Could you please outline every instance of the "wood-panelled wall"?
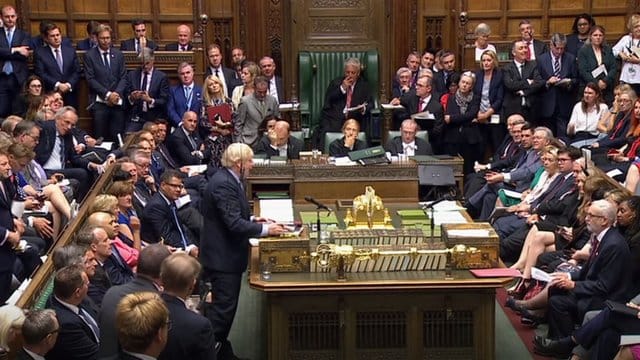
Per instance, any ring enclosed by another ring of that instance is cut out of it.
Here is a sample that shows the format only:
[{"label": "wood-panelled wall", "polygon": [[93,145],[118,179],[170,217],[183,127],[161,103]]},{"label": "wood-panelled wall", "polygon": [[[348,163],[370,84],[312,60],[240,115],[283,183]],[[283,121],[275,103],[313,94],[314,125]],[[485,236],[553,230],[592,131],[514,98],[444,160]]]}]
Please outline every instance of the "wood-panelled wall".
[{"label": "wood-panelled wall", "polygon": [[[476,66],[467,54],[472,50],[473,30],[478,23],[486,21],[492,28],[491,43],[507,43],[519,36],[518,24],[521,19],[531,19],[538,39],[546,40],[555,31],[569,33],[573,19],[579,13],[591,13],[607,30],[607,38],[612,41],[624,35],[627,15],[638,9],[640,0],[615,1],[605,0],[340,0],[105,0],[97,1],[75,0],[9,0],[18,8],[23,27],[36,34],[40,20],[53,19],[74,42],[86,37],[85,27],[90,19],[111,24],[114,29],[115,44],[132,36],[131,18],[142,18],[148,20],[147,32],[150,37],[161,44],[175,41],[177,24],[188,23],[195,33],[202,29],[201,46],[214,42],[222,46],[225,64],[231,65],[231,48],[238,45],[244,48],[249,59],[256,61],[267,54],[276,60],[277,72],[284,77],[287,100],[296,92],[297,72],[297,53],[301,50],[334,50],[378,48],[381,60],[381,89],[387,96],[390,92],[390,81],[397,68],[404,65],[406,56],[411,51],[427,48],[450,48],[459,55],[459,68],[471,68]],[[459,13],[467,11],[469,22],[463,27],[459,20]],[[200,14],[208,14],[206,26],[201,22]]]}]

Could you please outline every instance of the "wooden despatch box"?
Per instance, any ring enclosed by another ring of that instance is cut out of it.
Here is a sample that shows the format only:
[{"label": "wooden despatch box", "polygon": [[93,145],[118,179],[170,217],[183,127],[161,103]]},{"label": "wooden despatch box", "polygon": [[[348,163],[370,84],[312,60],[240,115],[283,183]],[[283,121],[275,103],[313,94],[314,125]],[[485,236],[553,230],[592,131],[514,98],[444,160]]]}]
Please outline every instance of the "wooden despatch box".
[{"label": "wooden despatch box", "polygon": [[500,259],[499,248],[499,237],[493,228],[490,223],[468,223],[464,224],[442,224],[442,238],[447,248],[451,248],[457,245],[464,245],[468,248],[477,248],[477,252],[468,251],[466,256],[452,256],[451,265],[453,269],[491,268],[499,266]]}]

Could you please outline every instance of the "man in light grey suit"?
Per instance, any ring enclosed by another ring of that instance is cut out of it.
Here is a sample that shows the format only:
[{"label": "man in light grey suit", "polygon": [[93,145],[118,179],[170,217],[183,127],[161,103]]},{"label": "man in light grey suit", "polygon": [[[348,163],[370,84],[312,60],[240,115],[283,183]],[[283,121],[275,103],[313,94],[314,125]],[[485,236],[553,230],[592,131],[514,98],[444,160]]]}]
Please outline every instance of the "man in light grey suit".
[{"label": "man in light grey suit", "polygon": [[236,142],[241,142],[253,147],[259,138],[258,129],[262,121],[266,116],[271,115],[279,117],[280,113],[278,108],[279,104],[275,98],[268,94],[268,81],[264,76],[259,76],[254,79],[255,89],[254,93],[243,97],[238,107],[235,122],[237,127],[236,132],[237,135]]}]

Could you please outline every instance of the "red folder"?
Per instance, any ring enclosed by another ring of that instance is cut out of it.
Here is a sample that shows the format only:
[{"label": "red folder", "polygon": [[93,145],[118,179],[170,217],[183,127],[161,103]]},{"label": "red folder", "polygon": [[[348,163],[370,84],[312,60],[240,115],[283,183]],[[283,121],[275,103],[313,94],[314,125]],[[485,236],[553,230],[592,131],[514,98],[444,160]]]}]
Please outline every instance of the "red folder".
[{"label": "red folder", "polygon": [[[231,125],[232,121],[232,111],[233,113],[232,105],[226,103],[221,105],[211,106],[206,106],[207,117],[210,124],[219,126],[223,123]],[[215,120],[219,114],[220,120],[218,121]]]},{"label": "red folder", "polygon": [[516,269],[506,268],[491,268],[487,269],[470,269],[469,271],[475,276],[479,278],[504,277],[521,277],[520,271]]}]

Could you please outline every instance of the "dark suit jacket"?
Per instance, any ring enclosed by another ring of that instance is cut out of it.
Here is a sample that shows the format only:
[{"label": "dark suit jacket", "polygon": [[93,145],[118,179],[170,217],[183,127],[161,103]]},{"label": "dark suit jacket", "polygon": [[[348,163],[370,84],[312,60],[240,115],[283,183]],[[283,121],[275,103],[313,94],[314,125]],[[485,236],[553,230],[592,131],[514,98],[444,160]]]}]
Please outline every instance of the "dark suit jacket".
[{"label": "dark suit jacket", "polygon": [[[433,143],[437,141],[437,138],[441,136],[444,128],[444,111],[442,106],[439,101],[439,98],[432,94],[431,98],[426,107],[427,111],[434,115],[435,120],[415,119],[422,130],[428,130],[430,142]],[[418,105],[420,98],[416,95],[415,90],[412,90],[401,97],[401,104],[404,108],[404,110],[398,110],[402,113],[399,116],[401,121],[408,118],[412,115],[418,112]]]},{"label": "dark suit jacket", "polygon": [[[165,50],[168,51],[178,51],[178,43],[176,42],[172,43],[170,43],[165,46]],[[189,51],[193,50],[193,46],[191,42],[187,45],[187,50]]]},{"label": "dark suit jacket", "polygon": [[70,105],[77,106],[77,99],[76,95],[79,90],[77,86],[81,73],[80,64],[74,48],[63,44],[60,48],[63,62],[63,71],[61,72],[50,47],[46,46],[37,48],[34,52],[34,60],[35,74],[42,78],[44,85],[44,90],[53,92],[56,82],[68,82],[73,90],[64,94],[64,103]]},{"label": "dark suit jacket", "polygon": [[88,291],[88,295],[99,308],[101,305],[104,296],[106,292],[112,285],[111,281],[103,266],[97,264],[94,276],[90,278],[90,282]]},{"label": "dark suit jacket", "polygon": [[582,47],[578,52],[577,56],[580,85],[580,89],[584,89],[585,85],[590,82],[597,82],[597,80],[604,80],[607,85],[606,93],[612,93],[612,89],[618,77],[617,74],[617,63],[610,46],[603,45],[601,52],[602,52],[602,63],[604,64],[607,71],[607,75],[602,74],[597,77],[599,78],[594,78],[591,73],[598,65],[596,57],[592,47],[587,45]]},{"label": "dark suit jacket", "polygon": [[100,335],[99,358],[107,357],[115,355],[118,351],[118,347],[117,331],[115,323],[115,315],[117,306],[120,300],[130,293],[147,291],[154,292],[158,292],[152,281],[142,276],[137,275],[131,282],[121,285],[111,287],[104,296],[98,318],[98,323],[101,331]]},{"label": "dark suit jacket", "polygon": [[167,344],[157,360],[191,359],[198,360],[216,360],[215,343],[216,343],[211,322],[205,317],[187,309],[183,301],[175,296],[164,293],[161,296],[165,302],[169,311],[169,317],[172,324],[169,334]]},{"label": "dark suit jacket", "polygon": [[[444,94],[448,92],[448,88],[446,85],[444,77],[444,71],[443,70],[436,72],[434,72],[432,84],[432,93],[435,94],[438,99]],[[454,71],[450,71],[447,80],[451,79],[451,76],[458,72]]]},{"label": "dark suit jacket", "polygon": [[348,156],[348,153],[352,151],[362,150],[367,148],[367,144],[363,141],[359,139],[356,139],[352,149],[347,148],[344,144],[344,137],[342,137],[333,141],[329,146],[329,155],[335,157],[341,157]]},{"label": "dark suit jacket", "polygon": [[206,270],[239,273],[246,271],[248,260],[249,238],[259,236],[263,225],[250,221],[251,211],[244,190],[228,169],[220,169],[213,174],[210,180],[200,204],[204,222],[203,230],[201,232],[199,257],[201,263]]},{"label": "dark suit jacket", "polygon": [[26,80],[29,74],[27,58],[16,52],[11,54],[11,48],[21,46],[29,46],[30,40],[30,35],[26,32],[20,29],[14,28],[11,45],[7,43],[6,34],[4,27],[0,27],[0,70],[3,68],[6,61],[11,61],[13,72],[19,84],[22,85]]},{"label": "dark suit jacket", "polygon": [[97,46],[97,44],[93,43],[92,43],[90,38],[86,38],[79,41],[78,42],[76,46],[76,49],[79,50],[85,50],[85,51]]},{"label": "dark suit jacket", "polygon": [[[131,38],[122,41],[120,46],[120,50],[123,51],[136,51],[135,44],[135,38]],[[154,51],[158,49],[158,45],[153,41],[147,38],[147,42],[146,47]]]},{"label": "dark suit jacket", "polygon": [[[40,140],[35,149],[36,156],[35,159],[40,165],[44,165],[50,157],[53,151],[57,133],[55,125],[55,121],[47,121],[39,124],[41,128]],[[70,132],[63,136],[65,158],[66,162],[65,166],[70,166],[86,169],[89,163],[89,161],[83,158],[75,152],[71,132]]]},{"label": "dark suit jacket", "polygon": [[[268,136],[262,136],[258,142],[254,146],[254,154],[266,154],[267,158],[271,158],[273,156],[279,156],[278,150],[274,149],[270,146],[270,141]],[[289,136],[287,143],[287,159],[300,159],[300,154],[299,156],[300,151],[304,150],[304,143],[296,137]]]},{"label": "dark suit jacket", "polygon": [[472,123],[472,120],[475,119],[479,110],[480,100],[480,96],[474,93],[472,100],[468,105],[466,113],[461,113],[461,111],[455,100],[455,96],[449,96],[447,106],[446,115],[450,115],[450,123],[445,125],[443,140],[445,143],[464,144],[477,144],[482,142],[483,140],[482,134],[477,123]]},{"label": "dark suit jacket", "polygon": [[[524,92],[529,110],[535,108],[537,101],[538,93],[545,84],[541,77],[535,62],[530,61],[526,61],[521,76],[518,69],[512,60],[502,67],[504,84],[505,88],[503,106],[505,119],[515,113],[522,113],[523,107],[521,101],[521,96],[516,93],[521,90]],[[530,85],[528,79],[534,80]]]},{"label": "dark suit jacket", "polygon": [[87,51],[84,58],[85,76],[87,80],[92,98],[92,102],[98,94],[102,99],[106,99],[107,92],[116,92],[122,97],[123,102],[128,101],[124,98],[128,86],[126,76],[126,71],[124,57],[120,51],[114,48],[109,49],[110,63],[109,69],[104,65],[102,53],[97,46]]},{"label": "dark suit jacket", "polygon": [[[236,74],[235,70],[222,66],[221,68],[225,81],[228,94],[225,95],[230,98],[236,86],[242,85],[241,80],[236,79]],[[212,66],[207,66],[207,72],[205,78],[210,75],[214,75],[214,72],[211,67]]]},{"label": "dark suit jacket", "polygon": [[631,253],[624,237],[614,228],[610,228],[601,241],[594,258],[584,264],[580,272],[571,274],[575,284],[573,291],[577,299],[580,319],[589,310],[603,309],[604,301],[608,299],[622,302],[628,299],[629,272]]},{"label": "dark suit jacket", "polygon": [[194,83],[192,90],[192,101],[190,106],[187,106],[187,100],[185,96],[184,85],[180,84],[170,88],[167,106],[167,114],[172,126],[177,127],[182,120],[182,117],[186,111],[194,111],[199,115],[202,107],[202,88]]},{"label": "dark suit jacket", "polygon": [[[144,209],[142,215],[143,222],[141,228],[141,236],[145,241],[155,243],[162,237],[165,244],[178,248],[185,248],[180,234],[180,230],[173,217],[170,206],[160,192],[156,192],[151,198]],[[194,239],[190,239],[183,225],[182,228],[188,246],[194,243]]]},{"label": "dark suit jacket", "polygon": [[153,107],[147,106],[147,112],[142,112],[142,100],[137,100],[132,104],[128,100],[128,96],[134,91],[141,90],[142,82],[142,69],[138,68],[127,73],[127,80],[128,88],[126,92],[128,106],[132,114],[138,116],[144,121],[152,121],[158,118],[166,118],[166,108],[169,96],[169,87],[167,78],[165,73],[155,68],[153,70],[151,74],[151,80],[148,86],[148,92],[150,97],[154,99],[154,103]]},{"label": "dark suit jacket", "polygon": [[[570,54],[565,52],[560,60],[561,64],[560,77],[571,81],[568,87],[564,85],[560,86],[552,86],[543,88],[541,99],[540,116],[547,118],[552,117],[557,108],[557,115],[561,116],[568,119],[574,104],[575,90],[578,82],[577,75],[577,67],[575,57]],[[538,69],[541,77],[545,82],[554,75],[553,66],[553,59],[550,51],[543,54],[538,58],[537,63]]]},{"label": "dark suit jacket", "polygon": [[193,148],[182,127],[177,127],[167,139],[167,148],[170,149],[170,154],[177,163],[178,166],[193,165],[206,164],[211,155],[211,152],[209,148],[205,146],[205,150],[202,152],[205,158],[201,159],[190,153],[196,150],[200,150],[201,146],[204,142],[200,137],[197,130],[192,133],[192,138],[196,145],[195,149]]},{"label": "dark suit jacket", "polygon": [[[394,157],[400,153],[404,153],[404,148],[401,135],[389,140],[385,146],[385,150],[391,153]],[[415,151],[415,155],[432,155],[433,151],[431,145],[427,142],[420,138],[415,138],[415,144],[417,148]]]},{"label": "dark suit jacket", "polygon": [[18,360],[34,360],[24,349],[23,347],[16,355],[15,359]]},{"label": "dark suit jacket", "polygon": [[121,285],[129,282],[134,278],[134,274],[130,266],[126,264],[124,260],[120,255],[116,247],[112,244],[112,254],[105,260],[104,265],[104,269],[110,280],[113,285]]},{"label": "dark suit jacket", "polygon": [[329,85],[326,91],[324,104],[322,110],[320,124],[321,134],[323,140],[325,132],[340,132],[343,124],[346,118],[351,118],[358,120],[362,127],[364,120],[368,117],[373,106],[373,101],[370,88],[367,82],[362,77],[358,79],[354,87],[351,100],[351,107],[367,102],[367,108],[364,116],[360,111],[351,112],[345,118],[344,110],[347,98],[347,94],[342,92],[340,87],[345,77],[340,77],[333,80]]},{"label": "dark suit jacket", "polygon": [[[8,179],[2,182],[5,188],[6,197],[0,194],[0,239],[5,239],[7,231],[14,231],[13,217],[11,213],[11,202],[16,193],[15,188]],[[7,240],[0,247],[0,274],[6,275],[8,273],[13,273],[13,269],[16,258],[16,253]],[[9,298],[10,288],[0,288],[2,295],[0,298]]]},{"label": "dark suit jacket", "polygon": [[[58,360],[75,359],[79,360],[96,359],[98,351],[98,344],[91,329],[80,316],[72,311],[52,296],[51,299],[51,307],[56,313],[57,320],[58,320],[60,329],[56,343],[54,347],[46,356],[46,360]],[[92,315],[95,320],[95,314],[90,313],[88,309],[84,309]]]},{"label": "dark suit jacket", "polygon": [[279,103],[284,103],[285,101],[285,94],[283,80],[280,76],[274,75],[277,90],[278,98]]},{"label": "dark suit jacket", "polygon": [[[40,47],[44,47],[48,46],[48,45],[40,34],[36,36],[32,36],[29,43],[29,46],[31,50],[35,51]],[[70,38],[66,36],[62,36],[62,44],[63,46],[67,46],[74,47]]]},{"label": "dark suit jacket", "polygon": [[[492,75],[489,86],[489,100],[490,106],[496,114],[500,114],[504,97],[504,92],[503,75],[501,69],[494,69]],[[482,89],[484,85],[484,70],[481,69],[476,71],[476,82],[474,88],[474,93],[482,97]],[[501,122],[506,123],[506,119],[501,119]]]}]

